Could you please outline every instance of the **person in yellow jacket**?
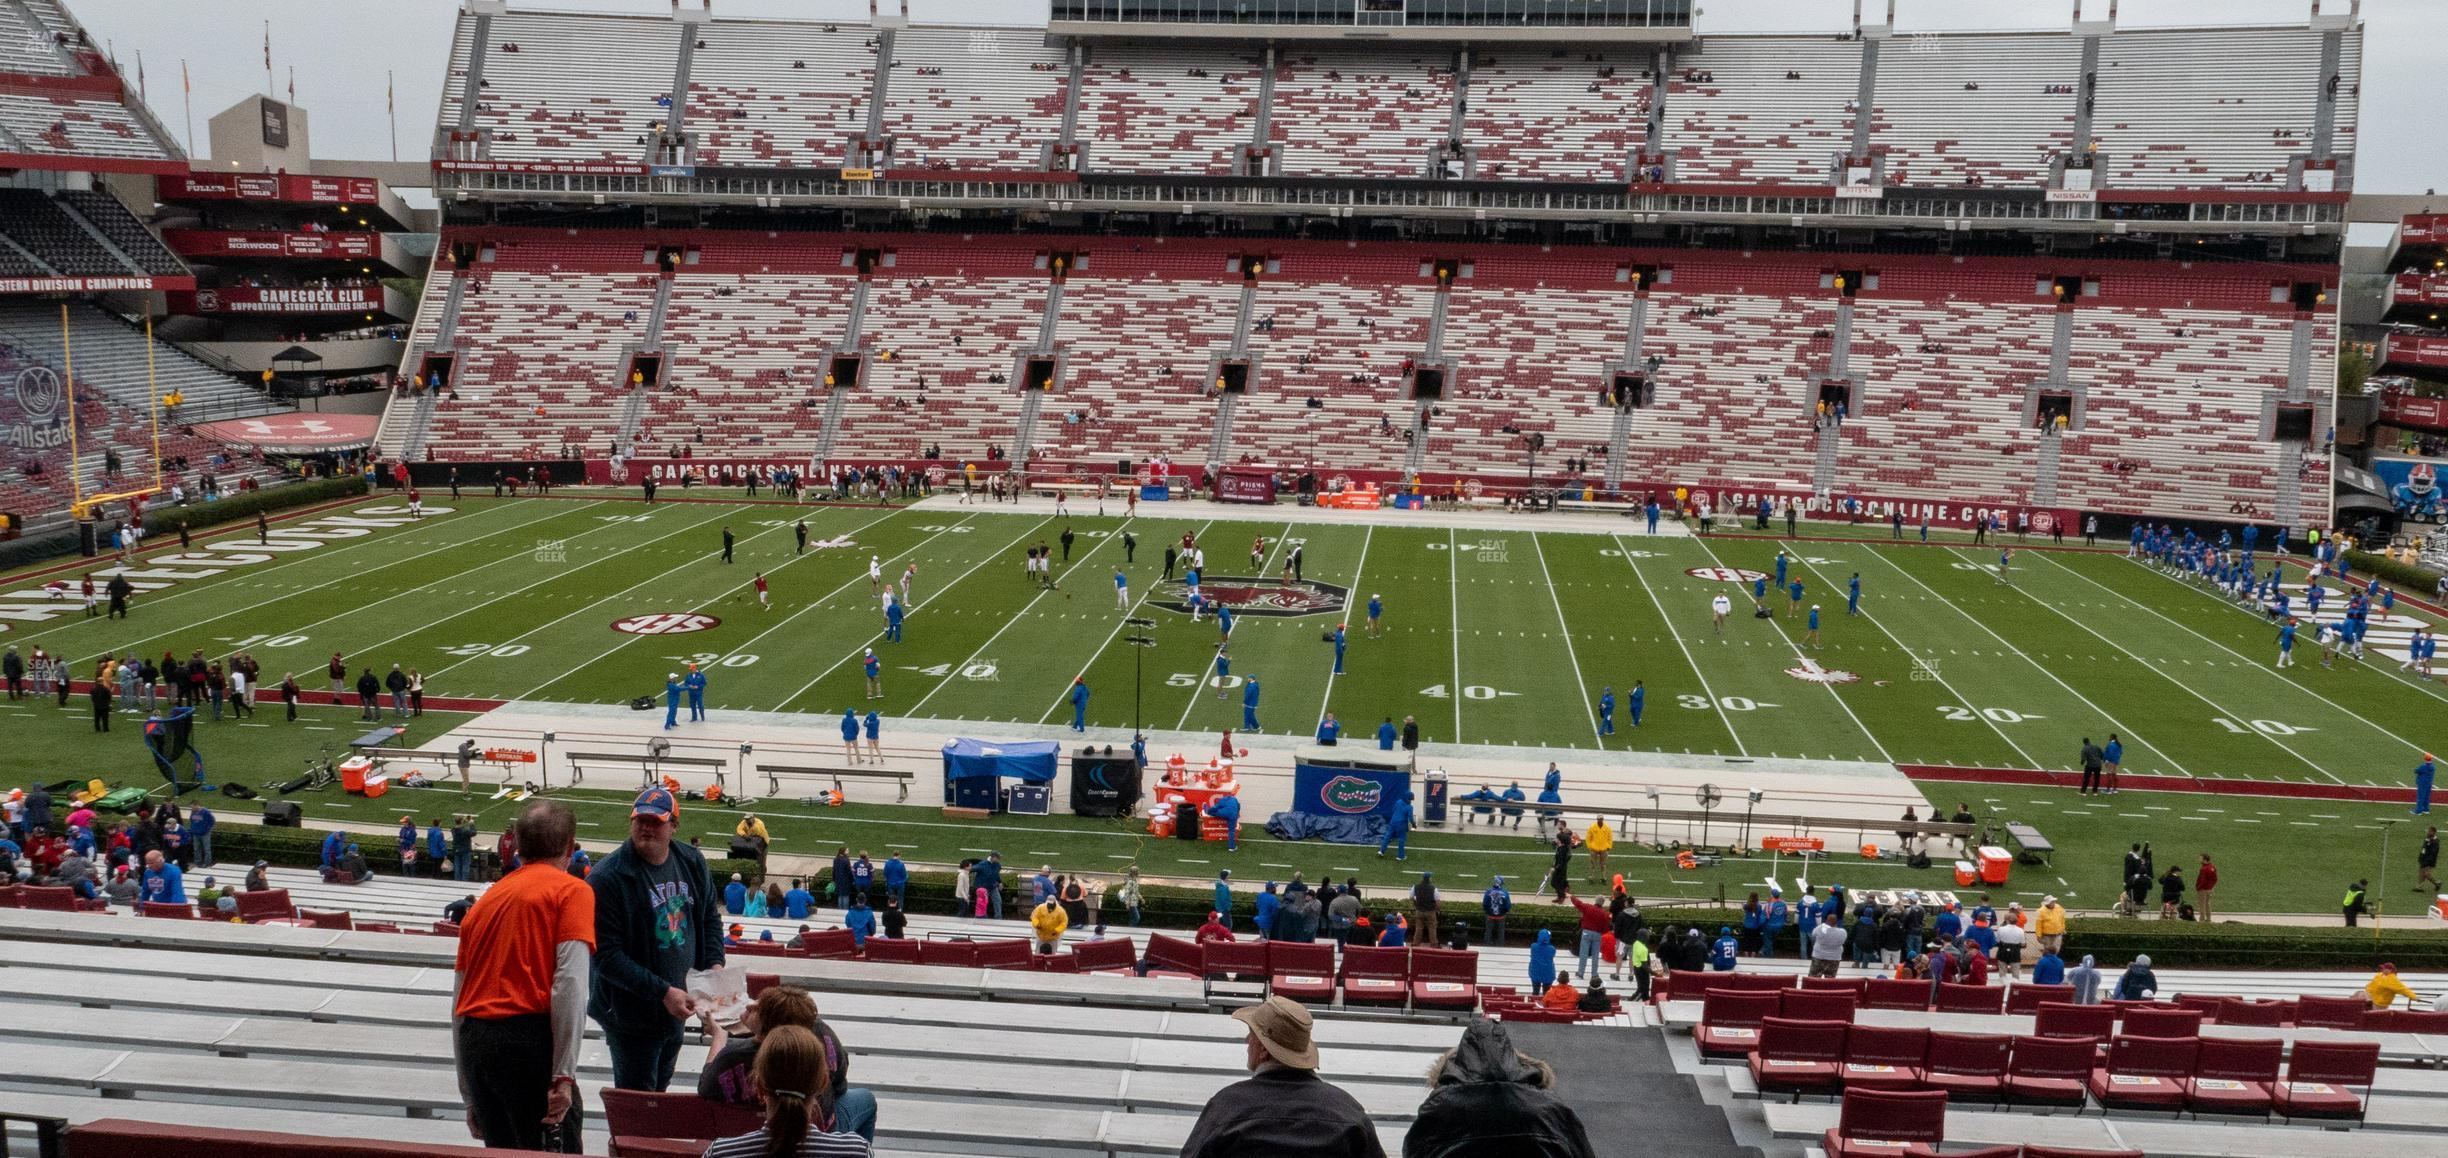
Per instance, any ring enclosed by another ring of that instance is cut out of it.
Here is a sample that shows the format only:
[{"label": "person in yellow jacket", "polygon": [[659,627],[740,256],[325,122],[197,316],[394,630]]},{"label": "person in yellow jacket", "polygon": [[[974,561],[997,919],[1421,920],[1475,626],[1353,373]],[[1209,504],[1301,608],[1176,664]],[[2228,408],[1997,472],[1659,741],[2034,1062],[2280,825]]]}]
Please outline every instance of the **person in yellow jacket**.
[{"label": "person in yellow jacket", "polygon": [[1050,896],[1030,912],[1030,923],[1035,934],[1038,954],[1052,955],[1068,926],[1068,918],[1057,899]]},{"label": "person in yellow jacket", "polygon": [[1590,857],[1591,867],[1595,878],[1602,881],[1606,879],[1608,857],[1615,837],[1602,816],[1595,818],[1585,834],[1584,843]]},{"label": "person in yellow jacket", "polygon": [[2363,989],[2375,1009],[2387,1010],[2399,996],[2405,998],[2411,1004],[2417,1004],[2422,999],[2398,975],[2394,965],[2384,963]]},{"label": "person in yellow jacket", "polygon": [[2032,931],[2037,936],[2043,954],[2060,954],[2067,923],[2067,914],[2056,896],[2050,895],[2045,897],[2034,918]]}]

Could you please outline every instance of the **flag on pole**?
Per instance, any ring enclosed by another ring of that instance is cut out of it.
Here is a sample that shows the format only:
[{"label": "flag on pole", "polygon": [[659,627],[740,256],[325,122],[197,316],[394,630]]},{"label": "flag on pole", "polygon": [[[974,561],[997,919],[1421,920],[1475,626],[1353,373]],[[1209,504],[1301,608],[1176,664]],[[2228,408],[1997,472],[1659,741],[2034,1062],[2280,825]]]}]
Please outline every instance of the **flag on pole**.
[{"label": "flag on pole", "polygon": [[263,42],[265,66],[269,74],[272,67],[271,46],[269,32],[269,23],[268,18],[264,23],[264,31]]},{"label": "flag on pole", "polygon": [[289,103],[295,104],[295,87],[294,66],[289,66],[287,92]]},{"label": "flag on pole", "polygon": [[183,57],[181,61],[182,81],[182,92],[191,94],[192,86],[188,72],[187,63]]},{"label": "flag on pole", "polygon": [[136,53],[137,68],[139,83],[140,100],[146,99],[146,85],[142,54],[140,48]]},{"label": "flag on pole", "polygon": [[386,78],[386,113],[395,113],[394,76],[392,72],[387,71]]}]

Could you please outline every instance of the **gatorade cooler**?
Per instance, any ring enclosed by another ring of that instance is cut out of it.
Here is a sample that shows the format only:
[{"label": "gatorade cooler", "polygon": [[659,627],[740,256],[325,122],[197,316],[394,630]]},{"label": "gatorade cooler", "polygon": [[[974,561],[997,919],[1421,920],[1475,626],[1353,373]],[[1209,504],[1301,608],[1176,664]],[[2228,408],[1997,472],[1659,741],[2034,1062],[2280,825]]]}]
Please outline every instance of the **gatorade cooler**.
[{"label": "gatorade cooler", "polygon": [[2432,916],[2436,919],[2448,920],[2448,893],[2435,897],[2432,906]]},{"label": "gatorade cooler", "polygon": [[1430,769],[1425,773],[1420,812],[1420,818],[1423,824],[1442,826],[1447,818],[1449,789],[1447,773],[1441,769]]},{"label": "gatorade cooler", "polygon": [[1987,885],[1998,886],[2007,884],[2013,863],[2012,855],[2004,848],[1996,846],[1982,846],[1978,851],[1981,881]]},{"label": "gatorade cooler", "polygon": [[340,762],[336,767],[344,791],[351,794],[363,794],[367,792],[366,779],[373,766],[371,757],[356,756]]},{"label": "gatorade cooler", "polygon": [[1973,862],[1958,859],[1954,864],[1954,879],[1958,887],[1969,888],[1979,884],[1979,872]]},{"label": "gatorade cooler", "polygon": [[1227,821],[1218,817],[1204,815],[1200,816],[1199,839],[1205,841],[1226,842],[1230,835],[1230,827]]},{"label": "gatorade cooler", "polygon": [[1159,806],[1151,815],[1147,830],[1150,835],[1160,838],[1169,838],[1173,835],[1175,823],[1175,814],[1170,806]]}]

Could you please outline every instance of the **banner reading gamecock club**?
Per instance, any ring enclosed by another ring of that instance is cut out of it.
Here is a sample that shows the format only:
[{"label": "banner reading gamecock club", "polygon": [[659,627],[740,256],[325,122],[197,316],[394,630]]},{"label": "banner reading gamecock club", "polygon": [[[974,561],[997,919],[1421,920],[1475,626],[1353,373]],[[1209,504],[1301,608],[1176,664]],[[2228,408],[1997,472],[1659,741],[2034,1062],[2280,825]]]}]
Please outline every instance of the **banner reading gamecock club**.
[{"label": "banner reading gamecock club", "polygon": [[381,310],[382,303],[380,287],[297,288],[234,287],[167,294],[168,310],[176,314],[290,314],[320,312],[361,312]]}]

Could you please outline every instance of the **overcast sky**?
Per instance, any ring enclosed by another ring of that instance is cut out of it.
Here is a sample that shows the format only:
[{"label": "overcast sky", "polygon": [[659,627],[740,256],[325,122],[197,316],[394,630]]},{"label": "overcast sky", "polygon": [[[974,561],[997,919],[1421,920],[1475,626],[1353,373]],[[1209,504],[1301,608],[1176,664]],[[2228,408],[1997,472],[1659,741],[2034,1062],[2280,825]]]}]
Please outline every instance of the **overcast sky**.
[{"label": "overcast sky", "polygon": [[[443,0],[66,0],[94,36],[108,43],[131,80],[141,52],[147,92],[160,121],[185,140],[179,69],[183,58],[193,83],[194,134],[202,143],[208,116],[268,87],[262,61],[265,21],[270,20],[274,71],[268,92],[284,97],[294,68],[297,101],[310,111],[313,150],[319,158],[391,158],[391,121],[385,107],[386,77],[396,79],[399,156],[413,161],[427,153],[458,4]],[[2448,185],[2448,148],[2439,147],[2436,126],[2436,51],[2448,42],[2448,0],[2364,0],[2366,30],[2358,191],[2415,193]],[[1899,0],[1897,24],[1907,30],[2064,27],[2072,12],[2070,0]],[[1849,27],[1854,0],[1701,0],[1700,31],[1821,31]],[[2121,0],[2120,26],[2199,24],[2210,11],[2219,23],[2296,23],[2308,14],[2312,0]],[[916,21],[1019,25],[1045,22],[1046,0],[906,0]],[[868,0],[713,0],[717,16],[791,16],[810,19],[865,19]],[[670,0],[513,0],[513,6],[668,14]],[[1861,0],[1868,20],[1881,19],[1886,0]],[[2103,17],[2107,0],[2087,0],[2088,15]],[[2325,9],[2343,12],[2347,0],[2326,0]]]}]

